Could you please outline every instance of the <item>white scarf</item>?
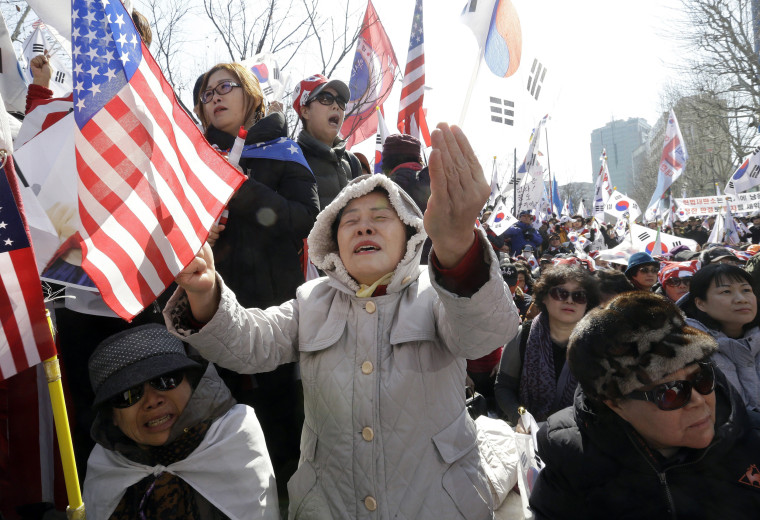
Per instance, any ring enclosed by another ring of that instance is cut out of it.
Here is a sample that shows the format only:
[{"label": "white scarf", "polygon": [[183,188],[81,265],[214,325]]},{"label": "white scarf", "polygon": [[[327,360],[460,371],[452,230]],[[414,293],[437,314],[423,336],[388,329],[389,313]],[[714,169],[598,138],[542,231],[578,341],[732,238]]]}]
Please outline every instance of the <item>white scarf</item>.
[{"label": "white scarf", "polygon": [[252,408],[239,404],[234,406],[222,417],[212,423],[201,443],[187,458],[169,465],[148,466],[134,462],[115,451],[108,450],[99,445],[94,448],[89,458],[86,479],[84,485],[84,499],[90,520],[107,520],[118,505],[127,489],[147,476],[168,472],[181,478],[202,495],[213,505],[232,520],[255,519],[278,520],[279,516],[277,493],[273,469],[266,447],[262,430]]}]

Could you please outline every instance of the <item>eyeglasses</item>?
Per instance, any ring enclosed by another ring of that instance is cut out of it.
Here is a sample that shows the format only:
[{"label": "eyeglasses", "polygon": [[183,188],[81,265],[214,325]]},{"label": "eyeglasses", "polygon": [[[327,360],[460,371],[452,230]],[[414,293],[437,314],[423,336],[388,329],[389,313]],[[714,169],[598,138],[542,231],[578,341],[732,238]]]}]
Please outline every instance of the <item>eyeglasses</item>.
[{"label": "eyeglasses", "polygon": [[234,87],[241,87],[241,85],[232,81],[226,80],[218,84],[214,87],[206,90],[201,93],[200,97],[200,101],[204,104],[211,102],[213,98],[215,93],[221,96],[230,93]]},{"label": "eyeglasses", "polygon": [[[109,403],[112,407],[121,409],[130,407],[137,403],[143,396],[144,392],[144,382],[124,391],[110,399]],[[147,382],[152,387],[159,391],[168,391],[177,388],[182,382],[184,378],[184,372],[181,370],[162,375]]]},{"label": "eyeglasses", "polygon": [[692,388],[703,395],[708,395],[714,391],[715,385],[715,377],[713,365],[709,363],[699,362],[699,370],[692,374],[689,380],[679,380],[661,384],[650,390],[644,391],[633,391],[624,398],[653,402],[660,410],[671,411],[679,409],[687,405],[690,401],[692,393]]},{"label": "eyeglasses", "polygon": [[639,268],[638,272],[640,273],[649,274],[657,274],[659,271],[659,267],[651,266],[647,266]]},{"label": "eyeglasses", "polygon": [[321,104],[326,106],[330,106],[335,102],[341,110],[345,110],[347,102],[343,97],[334,95],[329,92],[321,92],[308,101],[317,101]]},{"label": "eyeglasses", "polygon": [[581,290],[571,292],[563,288],[559,287],[554,287],[549,290],[549,294],[554,300],[562,302],[566,301],[570,297],[572,298],[572,302],[580,304],[587,304],[587,295],[585,291]]},{"label": "eyeglasses", "polygon": [[678,277],[672,277],[664,281],[664,284],[671,287],[679,287],[682,285],[689,288],[691,280],[691,277],[680,278]]}]

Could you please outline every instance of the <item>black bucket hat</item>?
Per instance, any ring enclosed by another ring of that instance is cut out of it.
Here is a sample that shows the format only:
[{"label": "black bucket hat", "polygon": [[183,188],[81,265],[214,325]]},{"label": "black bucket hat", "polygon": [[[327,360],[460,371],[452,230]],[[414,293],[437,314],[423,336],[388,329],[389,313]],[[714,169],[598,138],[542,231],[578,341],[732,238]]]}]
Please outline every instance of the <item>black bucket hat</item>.
[{"label": "black bucket hat", "polygon": [[133,387],[162,375],[179,370],[193,368],[201,368],[200,364],[187,357],[183,342],[168,332],[165,326],[158,324],[149,324],[132,328],[113,335],[102,341],[90,357],[88,364],[90,378],[95,397],[93,406],[97,407],[112,397]]}]

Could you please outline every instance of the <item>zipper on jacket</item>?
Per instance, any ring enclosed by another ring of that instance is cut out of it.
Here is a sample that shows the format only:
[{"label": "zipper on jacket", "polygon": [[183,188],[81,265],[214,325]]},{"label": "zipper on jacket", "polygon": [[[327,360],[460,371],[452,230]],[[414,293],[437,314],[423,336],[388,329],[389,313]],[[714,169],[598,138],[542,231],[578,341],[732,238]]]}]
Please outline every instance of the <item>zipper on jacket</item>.
[{"label": "zipper on jacket", "polygon": [[665,472],[659,472],[658,475],[661,483],[664,487],[669,506],[670,511],[673,519],[677,519],[675,512],[675,504],[674,504],[667,480]]},{"label": "zipper on jacket", "polygon": [[640,445],[635,438],[632,437],[630,432],[626,428],[625,432],[630,441],[634,446],[634,447],[642,456],[646,462],[659,478],[661,484],[664,488],[670,514],[672,519],[676,520],[677,518],[674,501],[670,492],[665,471],[661,472],[656,468],[651,459],[642,449]]}]

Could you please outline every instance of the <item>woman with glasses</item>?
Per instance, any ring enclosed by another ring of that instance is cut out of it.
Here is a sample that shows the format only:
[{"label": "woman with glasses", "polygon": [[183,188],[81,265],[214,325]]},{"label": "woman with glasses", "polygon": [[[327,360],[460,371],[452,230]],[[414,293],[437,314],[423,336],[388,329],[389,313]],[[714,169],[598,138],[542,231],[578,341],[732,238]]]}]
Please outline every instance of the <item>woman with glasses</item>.
[{"label": "woman with glasses", "polygon": [[652,258],[648,253],[644,252],[633,253],[629,259],[627,268],[625,274],[637,290],[651,291],[658,281],[658,275],[660,267],[660,263]]},{"label": "woman with glasses", "polygon": [[[207,140],[224,152],[231,148],[241,128],[248,130],[239,167],[248,177],[228,203],[228,213],[212,231],[210,238],[217,269],[243,305],[262,308],[278,305],[294,297],[298,286],[305,281],[301,260],[304,240],[312,227],[319,209],[316,181],[297,144],[289,139],[285,116],[280,111],[265,115],[263,94],[256,76],[241,64],[218,64],[206,73],[200,88],[201,117]],[[237,399],[253,406],[264,427],[278,479],[282,483],[281,496],[285,495],[284,484],[295,469],[299,453],[300,399],[295,365],[290,363],[270,373],[257,375],[252,386],[250,377],[226,373],[224,377]]]},{"label": "woman with glasses", "polygon": [[688,292],[693,275],[697,272],[698,261],[694,261],[676,262],[663,262],[660,270],[658,274],[658,278],[660,286],[654,292],[658,294],[662,294],[675,303]]},{"label": "woman with glasses", "polygon": [[84,493],[88,517],[96,520],[173,519],[279,519],[274,474],[258,420],[250,407],[237,404],[211,364],[205,367],[187,357],[183,343],[168,332],[164,325],[153,324],[130,329],[107,338],[95,350],[89,360],[89,374],[95,396],[94,405],[97,414],[91,430],[92,437],[97,443],[89,458]]},{"label": "woman with glasses", "polygon": [[576,382],[565,363],[567,342],[576,324],[587,312],[598,304],[599,298],[598,282],[587,270],[577,265],[557,265],[545,271],[534,287],[533,300],[541,312],[531,321],[526,321],[517,335],[503,350],[495,385],[496,400],[508,422],[515,425],[519,417],[518,407],[525,407],[539,422],[544,421],[550,414],[571,404]]},{"label": "woman with glasses", "polygon": [[297,140],[316,178],[318,189],[320,208],[324,209],[351,180],[362,174],[360,161],[346,149],[346,141],[338,134],[344,121],[346,107],[350,97],[350,90],[344,82],[335,79],[329,80],[322,75],[317,74],[303,80],[297,85],[293,95],[293,107],[300,120],[302,128]]},{"label": "woman with glasses", "polygon": [[568,345],[568,365],[580,384],[572,407],[556,413],[538,433],[538,454],[546,466],[540,472],[529,500],[536,519],[560,518],[565,519],[618,518],[643,519],[685,518],[704,519],[722,518],[755,519],[760,506],[760,472],[757,462],[760,457],[760,435],[750,428],[741,398],[718,369],[707,362],[718,347],[711,336],[688,326],[675,304],[656,294],[634,291],[614,298],[606,307],[593,310],[578,323]]},{"label": "woman with glasses", "polygon": [[719,348],[713,357],[713,362],[725,373],[726,377],[739,392],[744,400],[753,426],[760,428],[760,318],[757,311],[757,299],[753,289],[751,275],[736,265],[729,264],[713,263],[696,272],[691,281],[689,295],[679,304],[686,314],[688,324],[711,335],[718,342]]}]

